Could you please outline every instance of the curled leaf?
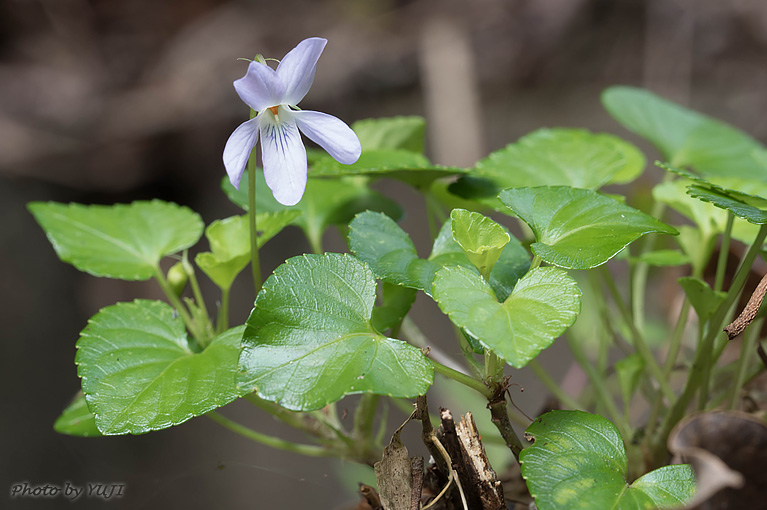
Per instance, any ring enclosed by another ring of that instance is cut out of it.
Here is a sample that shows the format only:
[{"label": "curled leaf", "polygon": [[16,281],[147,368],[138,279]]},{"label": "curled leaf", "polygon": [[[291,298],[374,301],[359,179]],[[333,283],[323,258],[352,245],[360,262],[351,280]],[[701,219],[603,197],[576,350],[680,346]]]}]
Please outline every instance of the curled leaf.
[{"label": "curled leaf", "polygon": [[752,510],[767,509],[767,501],[764,497],[764,489],[767,485],[767,424],[748,414],[732,411],[716,411],[697,414],[682,420],[671,433],[668,442],[669,450],[677,456],[692,464],[697,479],[698,489],[689,509],[711,510],[745,508]]}]

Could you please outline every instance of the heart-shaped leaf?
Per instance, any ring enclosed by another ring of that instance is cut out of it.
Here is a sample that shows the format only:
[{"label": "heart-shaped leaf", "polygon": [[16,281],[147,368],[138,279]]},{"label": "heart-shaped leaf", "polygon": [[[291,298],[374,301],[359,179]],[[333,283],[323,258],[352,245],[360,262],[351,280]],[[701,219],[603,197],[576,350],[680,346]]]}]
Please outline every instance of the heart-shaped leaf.
[{"label": "heart-shaped leaf", "polygon": [[503,249],[511,240],[510,236],[503,227],[491,219],[479,213],[455,208],[451,213],[451,227],[454,241],[460,246],[469,260],[480,272],[484,277],[489,277],[490,272],[500,256]]},{"label": "heart-shaped leaf", "polygon": [[436,179],[466,172],[463,168],[432,165],[426,157],[421,154],[404,150],[382,149],[363,150],[358,161],[350,165],[346,165],[339,163],[330,156],[318,157],[308,175],[315,177],[333,177],[357,175],[375,177],[386,177],[400,180],[420,189],[426,189]]},{"label": "heart-shaped leaf", "polygon": [[[401,217],[403,211],[396,203],[377,192],[370,189],[366,178],[362,176],[334,179],[308,178],[305,195],[298,204],[289,208],[278,203],[267,186],[263,175],[263,171],[259,169],[256,173],[256,204],[258,212],[275,212],[287,210],[298,210],[303,214],[295,220],[295,224],[303,230],[313,247],[320,248],[322,235],[328,226],[336,224],[345,226],[358,212],[368,210],[384,212],[390,216],[397,218]],[[222,179],[222,188],[231,201],[248,211],[248,176],[246,172],[243,176],[239,190],[235,189],[226,177]]]},{"label": "heart-shaped leaf", "polygon": [[614,118],[629,130],[649,140],[674,166],[692,166],[705,175],[734,176],[767,180],[767,169],[752,155],[763,148],[758,142],[746,134],[728,125],[664,99],[648,91],[630,87],[612,87],[605,90],[602,96],[603,105]]},{"label": "heart-shaped leaf", "polygon": [[498,191],[511,187],[532,187],[546,185],[558,185],[589,189],[597,189],[614,179],[623,182],[628,182],[640,174],[645,166],[644,158],[635,146],[612,135],[591,133],[585,130],[561,129],[541,129],[523,137],[516,142],[478,162],[471,176],[489,179],[497,185]]},{"label": "heart-shaped leaf", "polygon": [[317,177],[352,175],[367,175],[371,177],[387,177],[400,180],[421,189],[425,189],[436,179],[467,171],[464,169],[432,165],[423,154],[425,121],[422,117],[410,116],[361,120],[351,126],[360,138],[362,153],[358,161],[350,165],[342,165],[326,154],[316,157],[311,165],[310,176]]},{"label": "heart-shaped leaf", "polygon": [[[475,269],[458,244],[453,239],[450,219],[444,224],[434,243],[431,255],[428,259],[420,259],[409,236],[390,217],[379,213],[365,212],[359,214],[349,225],[349,242],[352,252],[371,267],[376,277],[393,284],[422,290],[431,296],[432,284],[436,271],[445,266],[462,265]],[[530,262],[529,255],[518,240],[512,236],[510,241],[503,250],[490,275],[490,283],[500,299],[505,299],[518,279],[527,272]]]},{"label": "heart-shaped leaf", "polygon": [[137,300],[131,303],[120,303],[103,309],[89,321],[89,325],[84,329],[77,344],[78,351],[75,360],[88,406],[95,415],[98,428],[105,435],[132,433],[138,434],[179,424],[230,402],[239,396],[235,380],[240,343],[243,327],[233,328],[214,338],[203,352],[196,352],[191,348],[182,322],[169,305],[159,301]]},{"label": "heart-shaped leaf", "polygon": [[530,271],[517,282],[510,296],[500,304],[490,285],[475,272],[461,266],[441,268],[437,273],[433,285],[433,295],[442,311],[450,316],[451,321],[516,368],[521,368],[546,348],[574,322],[580,310],[580,291],[575,281],[563,270],[551,267],[539,268]]},{"label": "heart-shaped leaf", "polygon": [[[221,220],[216,220],[206,228],[205,233],[210,245],[211,251],[198,253],[194,259],[197,264],[221,289],[229,289],[237,275],[246,267],[250,260],[250,234],[248,222],[248,216],[235,216]],[[286,210],[272,213],[260,213],[256,215],[256,222],[258,234],[257,240],[259,248],[285,227],[294,221],[301,213],[295,210]]]},{"label": "heart-shaped leaf", "polygon": [[543,260],[551,264],[570,269],[588,269],[604,264],[629,244],[643,235],[650,233],[678,234],[675,229],[639,211],[594,191],[561,186],[553,187],[544,186],[533,188],[521,188],[504,190],[499,196],[501,201],[531,227],[537,239],[531,247],[532,251]]},{"label": "heart-shaped leaf", "polygon": [[[597,189],[608,183],[623,183],[633,181],[645,168],[645,158],[635,146],[613,135],[591,133],[585,130],[560,129],[541,129],[525,136],[516,142],[478,162],[473,170],[448,187],[451,197],[457,197],[503,212],[504,208],[497,199],[498,193],[505,188],[528,187],[547,185],[561,185],[589,189]],[[475,209],[465,204],[456,206]]]},{"label": "heart-shaped leaf", "polygon": [[420,350],[404,342],[386,337],[372,327],[371,318],[375,297],[375,278],[366,265],[350,255],[326,254],[294,257],[279,266],[267,280],[258,296],[242,339],[243,349],[240,359],[241,372],[239,382],[243,391],[257,391],[260,397],[292,410],[306,410],[319,409],[349,394],[366,392],[402,397],[413,397],[424,394],[433,382],[433,366]]},{"label": "heart-shaped leaf", "polygon": [[662,467],[641,477],[630,484],[626,481],[627,461],[623,441],[616,427],[605,418],[580,411],[553,411],[540,416],[526,431],[526,437],[535,441],[533,445],[523,450],[520,456],[521,472],[539,510],[572,510],[584,508],[634,510],[650,510],[682,507],[692,499],[695,489],[694,476],[690,465],[674,465]]},{"label": "heart-shaped leaf", "polygon": [[357,215],[349,225],[349,243],[351,251],[361,260],[369,265],[377,277],[389,283],[422,290],[430,289],[434,274],[439,267],[430,261],[419,258],[416,249],[407,233],[402,230],[393,219],[384,214],[366,211]]},{"label": "heart-shaped leaf", "polygon": [[29,209],[46,233],[60,259],[73,265],[79,270],[98,276],[129,280],[145,280],[153,277],[161,257],[176,253],[195,244],[202,235],[203,223],[200,217],[188,208],[165,202],[156,200],[149,202],[137,202],[108,206],[33,202],[28,205]]},{"label": "heart-shaped leaf", "polygon": [[58,433],[82,437],[97,437],[102,435],[98,429],[95,422],[95,417],[88,408],[84,395],[80,392],[68,407],[62,413],[56,420],[54,424],[54,430]]}]

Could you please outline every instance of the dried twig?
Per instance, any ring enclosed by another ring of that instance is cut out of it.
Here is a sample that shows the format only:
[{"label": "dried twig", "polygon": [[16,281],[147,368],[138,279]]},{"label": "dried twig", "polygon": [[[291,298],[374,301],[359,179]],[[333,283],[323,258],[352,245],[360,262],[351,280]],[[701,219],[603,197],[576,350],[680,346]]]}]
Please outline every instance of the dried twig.
[{"label": "dried twig", "polygon": [[421,500],[424,478],[424,460],[422,457],[419,456],[411,458],[412,493],[411,491],[411,504],[410,506],[411,510],[420,510]]},{"label": "dried twig", "polygon": [[422,510],[426,510],[431,507],[444,496],[450,486],[450,484],[454,482],[458,489],[464,510],[468,510],[468,506],[464,492],[456,472],[452,467],[452,462],[450,456],[441,442],[437,438],[435,433],[431,438],[431,440],[448,466],[449,472],[448,482],[436,497],[428,504],[424,506]]},{"label": "dried twig", "polygon": [[508,379],[500,386],[493,397],[489,401],[487,406],[491,413],[491,420],[501,434],[507,446],[511,451],[519,463],[519,455],[523,449],[523,445],[513,429],[509,417],[505,398],[505,394],[508,389]]},{"label": "dried twig", "polygon": [[740,315],[730,324],[724,328],[724,332],[728,335],[728,339],[733,339],[745,330],[755,318],[767,292],[767,274],[765,274],[750,298]]}]

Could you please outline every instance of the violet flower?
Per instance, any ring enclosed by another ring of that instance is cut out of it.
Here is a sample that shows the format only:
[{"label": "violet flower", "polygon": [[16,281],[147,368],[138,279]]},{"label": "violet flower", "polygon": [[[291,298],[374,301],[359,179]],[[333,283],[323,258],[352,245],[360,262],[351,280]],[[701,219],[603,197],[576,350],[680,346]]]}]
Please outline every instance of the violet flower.
[{"label": "violet flower", "polygon": [[229,178],[233,186],[239,190],[240,181],[252,150],[261,135],[263,168],[265,179],[276,200],[284,205],[296,205],[304,195],[307,179],[307,165],[306,152],[298,130],[325,150],[341,164],[351,164],[358,160],[361,153],[361,146],[358,138],[348,125],[334,116],[314,111],[300,110],[296,106],[308,92],[314,80],[316,64],[327,42],[324,38],[310,38],[302,41],[282,59],[275,70],[260,61],[251,62],[244,77],[233,82],[235,89],[242,100],[258,113],[256,117],[243,123],[231,134],[224,149],[223,160]]}]

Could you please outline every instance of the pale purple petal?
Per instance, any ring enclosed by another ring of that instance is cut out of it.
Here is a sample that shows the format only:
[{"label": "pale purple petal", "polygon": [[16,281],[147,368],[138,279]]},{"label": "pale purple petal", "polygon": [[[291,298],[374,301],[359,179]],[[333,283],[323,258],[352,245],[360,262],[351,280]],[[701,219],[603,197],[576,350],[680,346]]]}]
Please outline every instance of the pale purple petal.
[{"label": "pale purple petal", "polygon": [[301,42],[282,59],[277,68],[276,72],[280,79],[285,85],[285,92],[282,103],[291,105],[295,105],[302,100],[309,90],[314,80],[317,62],[327,42],[326,38],[307,38]]},{"label": "pale purple petal", "polygon": [[233,84],[240,98],[254,110],[259,112],[266,108],[282,104],[285,93],[285,85],[274,70],[260,62],[254,61],[249,64],[247,72],[243,78],[236,80]]},{"label": "pale purple petal", "polygon": [[259,123],[261,132],[262,154],[264,173],[266,183],[273,193],[276,200],[283,205],[292,206],[299,202],[305,191],[307,179],[307,165],[306,152],[297,127],[289,111],[280,106],[278,122],[269,110],[263,116],[259,116]]},{"label": "pale purple petal", "polygon": [[301,132],[328,152],[334,159],[343,164],[352,164],[359,159],[361,152],[361,146],[358,137],[350,127],[338,118],[321,112],[304,110],[291,112]]},{"label": "pale purple petal", "polygon": [[258,140],[259,133],[258,116],[238,126],[228,139],[223,154],[223,161],[231,183],[237,189],[239,189],[241,178],[252,150]]}]

